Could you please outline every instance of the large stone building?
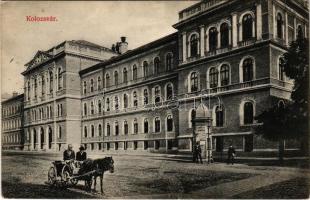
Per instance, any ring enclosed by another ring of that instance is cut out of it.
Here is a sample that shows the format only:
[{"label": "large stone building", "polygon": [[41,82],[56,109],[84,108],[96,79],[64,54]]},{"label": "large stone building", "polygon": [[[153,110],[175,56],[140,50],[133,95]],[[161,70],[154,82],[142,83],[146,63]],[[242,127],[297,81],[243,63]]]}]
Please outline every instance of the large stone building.
[{"label": "large stone building", "polygon": [[[285,106],[286,101],[290,99],[293,84],[284,74],[280,67],[281,56],[287,49],[291,41],[295,40],[298,35],[305,37],[308,35],[308,16],[307,1],[283,0],[205,0],[179,12],[179,21],[173,25],[177,32],[127,52],[128,44],[124,36],[111,50],[85,41],[67,41],[47,51],[39,51],[27,65],[27,69],[23,74],[25,78],[25,108],[24,115],[25,149],[31,150],[52,149],[61,150],[67,143],[84,144],[88,150],[105,151],[149,151],[153,152],[164,151],[191,152],[194,133],[192,125],[192,118],[198,105],[203,103],[211,113],[212,119],[213,150],[220,152],[232,143],[240,151],[247,152],[276,149],[276,144],[253,135],[253,129],[257,124],[254,117],[272,105]],[[296,148],[295,142],[286,142],[286,148]]]},{"label": "large stone building", "polygon": [[24,95],[22,94],[18,95],[18,94],[14,92],[12,97],[4,101],[2,101],[2,136],[1,134],[2,140],[2,149],[17,150],[22,150],[23,148],[24,139],[23,128],[23,107]]}]

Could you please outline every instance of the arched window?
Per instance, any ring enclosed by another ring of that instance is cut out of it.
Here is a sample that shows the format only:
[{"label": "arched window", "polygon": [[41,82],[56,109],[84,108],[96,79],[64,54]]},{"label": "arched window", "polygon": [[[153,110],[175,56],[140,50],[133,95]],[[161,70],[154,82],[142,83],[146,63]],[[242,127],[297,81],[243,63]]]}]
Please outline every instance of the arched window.
[{"label": "arched window", "polygon": [[252,39],[253,37],[253,29],[252,31],[253,23],[253,19],[251,14],[247,14],[243,16],[242,23],[242,32],[243,40],[245,40]]},{"label": "arched window", "polygon": [[277,37],[281,39],[283,39],[283,27],[282,29],[283,25],[283,19],[281,14],[279,12],[277,15]]},{"label": "arched window", "polygon": [[138,100],[137,93],[135,90],[133,93],[133,106],[136,107],[138,106]]},{"label": "arched window", "polygon": [[115,110],[118,110],[119,108],[119,101],[117,96],[114,97]]},{"label": "arched window", "polygon": [[30,81],[28,81],[27,86],[28,91],[27,94],[27,99],[30,100],[30,92],[31,88],[30,85]]},{"label": "arched window", "polygon": [[110,111],[110,101],[108,97],[106,100],[106,104],[107,106],[106,107],[107,111]]},{"label": "arched window", "polygon": [[154,90],[155,103],[160,103],[161,101],[161,93],[159,85],[158,87],[157,85],[154,89]]},{"label": "arched window", "polygon": [[106,77],[106,87],[110,87],[110,76],[107,72]]},{"label": "arched window", "polygon": [[53,73],[54,72],[50,71],[49,72],[50,86],[49,84],[50,88],[48,89],[50,89],[50,93],[54,92],[53,91]]},{"label": "arched window", "polygon": [[284,60],[281,56],[279,59],[278,73],[279,71],[279,80],[284,81],[284,74],[285,76],[284,67]]},{"label": "arched window", "polygon": [[110,130],[111,132],[110,128],[110,124],[108,122],[106,127],[107,129],[107,136],[110,136],[111,133]]},{"label": "arched window", "polygon": [[171,100],[173,96],[173,87],[171,83],[169,83],[168,85],[167,83],[166,90],[166,100]]},{"label": "arched window", "polygon": [[155,132],[160,132],[160,119],[161,118],[157,117],[155,119]]},{"label": "arched window", "polygon": [[209,29],[209,47],[210,51],[215,51],[217,47],[217,42],[218,44],[217,37],[218,32],[216,28],[217,27],[213,27]]},{"label": "arched window", "polygon": [[137,80],[137,74],[138,76],[137,71],[137,66],[135,65],[133,65],[133,80]]},{"label": "arched window", "polygon": [[45,78],[43,74],[41,78],[41,83],[42,87],[41,94],[44,95],[45,93]]},{"label": "arched window", "polygon": [[157,75],[159,73],[160,61],[158,57],[157,56],[154,60],[154,74]]},{"label": "arched window", "polygon": [[83,113],[85,117],[87,114],[87,104],[85,102],[83,106],[84,106],[83,110],[84,108],[84,112]]},{"label": "arched window", "polygon": [[228,47],[229,43],[229,25],[226,23],[222,23],[224,24],[221,24],[220,28],[221,44],[221,48],[225,48]]},{"label": "arched window", "polygon": [[210,81],[210,88],[214,88],[218,86],[218,70],[214,67],[210,69],[209,79]]},{"label": "arched window", "polygon": [[91,115],[95,114],[94,113],[94,103],[95,102],[91,101]]},{"label": "arched window", "polygon": [[123,71],[123,81],[125,84],[128,80],[128,75],[127,68],[124,68]]},{"label": "arched window", "polygon": [[197,56],[198,54],[198,38],[196,34],[193,34],[190,39],[190,52],[191,52],[190,56],[193,57]]},{"label": "arched window", "polygon": [[128,108],[128,95],[126,94],[123,95],[124,108]]},{"label": "arched window", "polygon": [[97,79],[97,89],[98,91],[101,90],[102,83],[101,82],[101,76],[98,76]]},{"label": "arched window", "polygon": [[243,82],[245,82],[253,80],[253,59],[249,58],[248,58],[244,60],[243,63]]},{"label": "arched window", "polygon": [[148,70],[148,65],[147,61],[144,61],[143,64],[143,69],[144,77],[147,77],[149,73]]},{"label": "arched window", "polygon": [[118,85],[118,72],[116,70],[114,73],[114,85]]},{"label": "arched window", "polygon": [[194,107],[190,112],[189,115],[189,119],[188,117],[189,121],[188,124],[189,122],[189,128],[192,128],[193,126],[192,127],[193,123],[193,119],[195,119],[196,115],[196,111]]},{"label": "arched window", "polygon": [[101,113],[102,109],[102,107],[101,100],[98,100],[98,113]]},{"label": "arched window", "polygon": [[37,79],[35,76],[34,81],[34,97],[37,98]]},{"label": "arched window", "polygon": [[144,89],[143,93],[144,101],[144,105],[147,105],[148,103],[148,89]]},{"label": "arched window", "polygon": [[148,123],[148,119],[144,119],[144,133],[148,133],[149,127]]},{"label": "arched window", "polygon": [[190,78],[190,86],[191,86],[190,90],[191,92],[195,92],[198,91],[198,76],[196,72],[192,72]]},{"label": "arched window", "polygon": [[134,130],[134,134],[138,134],[138,122],[136,118],[135,117],[133,124]]},{"label": "arched window", "polygon": [[220,72],[221,82],[221,86],[225,86],[229,84],[229,66],[227,64],[223,64],[221,67]]},{"label": "arched window", "polygon": [[285,104],[283,100],[280,100],[278,103],[278,108],[280,111],[284,111],[285,107]]},{"label": "arched window", "polygon": [[168,115],[167,118],[167,131],[171,132],[172,130],[173,132],[173,120],[172,115]]},{"label": "arched window", "polygon": [[58,75],[57,73],[58,77],[58,89],[59,91],[62,87],[62,72],[61,68],[58,68]]},{"label": "arched window", "polygon": [[253,104],[250,102],[246,102],[244,105],[244,124],[252,124],[254,119],[253,113],[254,114],[253,108]]},{"label": "arched window", "polygon": [[166,68],[168,71],[172,69],[173,60],[173,56],[172,53],[168,53],[166,56]]},{"label": "arched window", "polygon": [[117,121],[115,123],[115,135],[118,136],[119,134],[119,125]]},{"label": "arched window", "polygon": [[95,130],[94,125],[91,125],[91,137],[94,137],[95,135]]},{"label": "arched window", "polygon": [[86,94],[87,90],[87,82],[85,80],[83,83],[83,94]]},{"label": "arched window", "polygon": [[87,126],[84,126],[84,137],[86,138],[88,136],[87,131]]},{"label": "arched window", "polygon": [[126,120],[124,122],[124,135],[128,135],[128,124]]},{"label": "arched window", "polygon": [[98,136],[102,136],[102,125],[100,123],[98,126]]},{"label": "arched window", "polygon": [[90,92],[94,92],[94,80],[92,78],[90,81]]},{"label": "arched window", "polygon": [[217,127],[222,127],[224,124],[224,108],[221,106],[216,106],[215,110],[216,124]]},{"label": "arched window", "polygon": [[301,25],[298,25],[297,30],[297,38],[304,38],[304,36],[303,29]]}]

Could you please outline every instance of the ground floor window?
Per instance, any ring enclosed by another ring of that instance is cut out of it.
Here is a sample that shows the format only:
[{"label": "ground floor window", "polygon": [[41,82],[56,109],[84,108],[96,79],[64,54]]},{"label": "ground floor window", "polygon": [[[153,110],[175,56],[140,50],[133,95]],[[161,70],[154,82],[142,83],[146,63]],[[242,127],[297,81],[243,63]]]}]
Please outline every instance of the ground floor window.
[{"label": "ground floor window", "polygon": [[215,138],[216,140],[216,152],[222,152],[223,150],[224,144],[223,137],[217,137]]},{"label": "ground floor window", "polygon": [[134,147],[133,147],[135,151],[137,148],[138,144],[137,143],[139,142],[135,141],[133,143]]},{"label": "ground floor window", "polygon": [[102,146],[101,143],[98,143],[98,149],[101,150],[102,150]]},{"label": "ground floor window", "polygon": [[148,148],[148,141],[144,141],[144,150],[147,150]]},{"label": "ground floor window", "polygon": [[157,139],[155,142],[155,149],[158,150],[160,145],[160,143]]},{"label": "ground floor window", "polygon": [[167,142],[167,146],[168,150],[171,150],[173,145],[173,141],[172,140],[168,140]]},{"label": "ground floor window", "polygon": [[106,143],[107,147],[107,150],[110,150],[110,143]]},{"label": "ground floor window", "polygon": [[244,151],[247,152],[252,152],[253,150],[253,135],[251,134],[252,135],[248,135],[244,136]]},{"label": "ground floor window", "polygon": [[94,150],[94,143],[91,143],[91,150]]},{"label": "ground floor window", "polygon": [[118,142],[115,142],[115,150],[118,150]]},{"label": "ground floor window", "polygon": [[127,150],[128,142],[126,140],[124,143],[124,150]]}]

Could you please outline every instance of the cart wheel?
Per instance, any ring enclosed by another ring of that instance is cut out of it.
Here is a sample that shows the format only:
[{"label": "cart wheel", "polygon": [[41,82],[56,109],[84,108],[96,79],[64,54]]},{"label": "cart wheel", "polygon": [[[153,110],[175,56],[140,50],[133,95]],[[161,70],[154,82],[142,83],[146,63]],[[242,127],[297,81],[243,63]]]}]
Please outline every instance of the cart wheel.
[{"label": "cart wheel", "polygon": [[48,183],[51,185],[55,185],[56,181],[57,175],[56,171],[54,167],[50,167],[50,169],[48,171]]},{"label": "cart wheel", "polygon": [[71,175],[70,171],[71,171],[68,165],[65,165],[62,170],[61,177],[62,177],[63,187],[67,187],[69,184],[69,180],[70,182]]}]

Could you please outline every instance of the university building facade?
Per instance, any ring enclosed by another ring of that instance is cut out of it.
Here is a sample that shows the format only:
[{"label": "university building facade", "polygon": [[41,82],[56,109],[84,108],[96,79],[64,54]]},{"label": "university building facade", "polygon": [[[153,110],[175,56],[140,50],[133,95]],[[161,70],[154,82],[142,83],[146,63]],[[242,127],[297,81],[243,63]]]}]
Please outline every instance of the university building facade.
[{"label": "university building facade", "polygon": [[[231,143],[241,152],[263,151],[277,149],[277,144],[263,139],[253,134],[253,128],[258,125],[254,117],[271,106],[284,106],[290,98],[293,82],[286,77],[280,66],[282,54],[288,49],[289,43],[299,36],[308,37],[308,11],[306,1],[256,0],[243,1],[237,0],[209,0],[197,3],[179,12],[179,21],[172,26],[178,31],[128,52],[128,44],[125,37],[110,49],[84,41],[67,41],[47,51],[39,51],[28,64],[25,73],[24,121],[25,150],[61,150],[69,143],[76,145],[84,144],[89,151],[132,151],[155,152],[191,152],[194,134],[192,119],[199,104],[206,105],[212,117],[212,139],[214,152],[222,152]],[[297,142],[287,140],[286,149],[295,149],[300,146]]]}]

